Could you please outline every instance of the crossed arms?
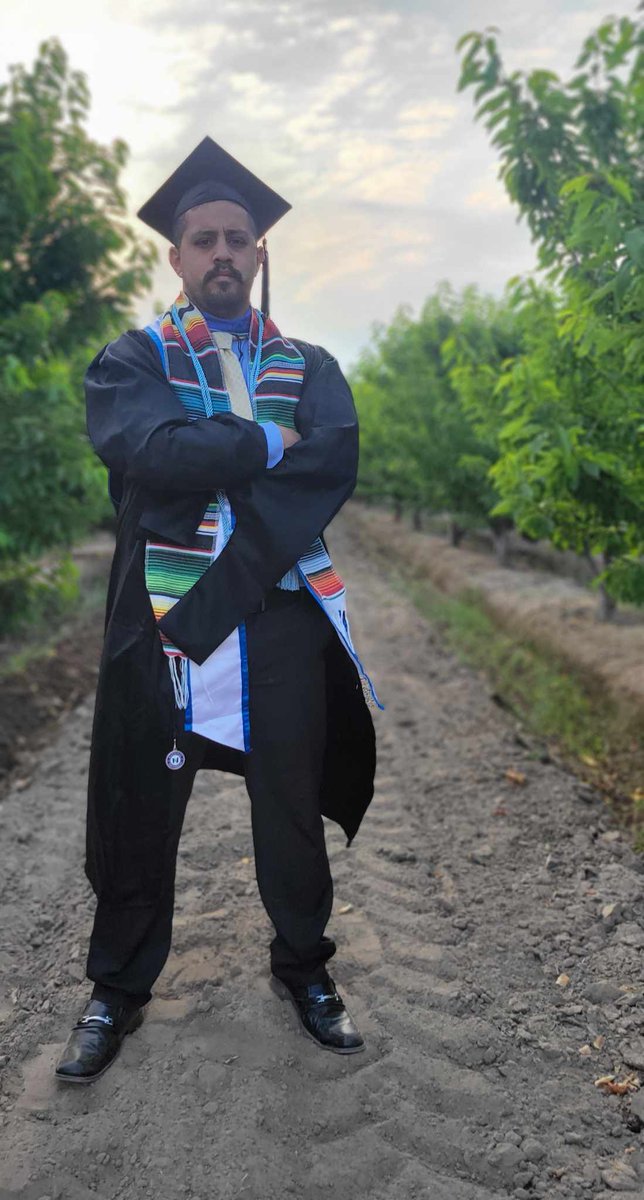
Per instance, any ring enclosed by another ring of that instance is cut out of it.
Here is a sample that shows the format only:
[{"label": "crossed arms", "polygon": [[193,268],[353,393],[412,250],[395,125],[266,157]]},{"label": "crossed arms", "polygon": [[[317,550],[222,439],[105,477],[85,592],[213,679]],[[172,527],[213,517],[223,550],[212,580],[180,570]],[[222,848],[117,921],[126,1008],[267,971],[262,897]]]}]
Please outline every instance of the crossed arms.
[{"label": "crossed arms", "polygon": [[[189,421],[183,406],[166,379],[156,350],[144,331],[129,331],[107,346],[92,360],[85,377],[88,435],[98,455],[113,472],[153,488],[181,492],[228,489],[263,477],[276,457],[274,431],[278,431],[284,449],[291,449],[300,441],[301,433],[270,423],[266,427],[229,412]],[[315,437],[316,424],[344,429],[349,440],[358,426],[350,391],[335,360],[317,347],[307,347],[309,356],[302,397],[296,418],[300,424],[299,409],[312,387],[316,401],[306,435]],[[325,375],[327,392],[333,389],[335,402],[322,413],[319,374]]]}]

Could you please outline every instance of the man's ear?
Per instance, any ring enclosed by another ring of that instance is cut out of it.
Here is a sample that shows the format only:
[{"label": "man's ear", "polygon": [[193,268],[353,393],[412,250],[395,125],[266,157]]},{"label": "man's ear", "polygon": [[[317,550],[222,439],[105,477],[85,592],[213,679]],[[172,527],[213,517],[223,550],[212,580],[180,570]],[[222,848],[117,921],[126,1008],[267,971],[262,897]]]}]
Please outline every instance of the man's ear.
[{"label": "man's ear", "polygon": [[180,253],[177,247],[171,244],[168,254],[169,261],[176,274],[180,277],[182,276],[182,272],[180,260]]},{"label": "man's ear", "polygon": [[257,247],[257,272],[263,264],[265,259],[265,251],[263,243],[260,243]]}]

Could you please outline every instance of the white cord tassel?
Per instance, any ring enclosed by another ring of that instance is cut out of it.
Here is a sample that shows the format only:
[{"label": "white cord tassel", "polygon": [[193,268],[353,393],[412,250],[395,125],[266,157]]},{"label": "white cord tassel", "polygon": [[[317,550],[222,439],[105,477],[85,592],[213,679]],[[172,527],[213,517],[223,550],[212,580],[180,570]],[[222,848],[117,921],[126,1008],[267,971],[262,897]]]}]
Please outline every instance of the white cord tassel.
[{"label": "white cord tassel", "polygon": [[219,517],[222,527],[222,532],[221,549],[227,543],[232,533],[231,508],[226,493],[221,490],[217,490],[216,496],[219,506]]},{"label": "white cord tassel", "polygon": [[173,686],[176,707],[185,710],[188,704],[188,661],[186,657],[182,656],[168,656],[169,667]]}]

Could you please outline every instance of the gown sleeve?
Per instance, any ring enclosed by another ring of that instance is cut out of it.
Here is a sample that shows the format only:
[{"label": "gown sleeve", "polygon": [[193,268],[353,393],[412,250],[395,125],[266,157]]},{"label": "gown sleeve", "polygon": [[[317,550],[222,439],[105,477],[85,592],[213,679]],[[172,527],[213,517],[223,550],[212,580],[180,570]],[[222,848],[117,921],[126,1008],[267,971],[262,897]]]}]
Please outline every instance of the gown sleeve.
[{"label": "gown sleeve", "polygon": [[265,473],[267,465],[267,439],[261,425],[229,412],[191,421],[166,378],[151,339],[142,331],[130,330],[103,348],[90,364],[85,377],[87,431],[97,454],[111,471],[151,487],[181,492],[233,487]]},{"label": "gown sleeve", "polygon": [[228,489],[228,496],[236,519],[233,533],[221,553],[196,584],[177,602],[158,624],[165,634],[194,661],[200,664],[260,602],[263,596],[310,547],[356,488],[358,458],[358,420],[351,392],[336,360],[321,348],[296,342],[305,355],[306,367],[303,389],[294,420],[302,440],[286,450],[280,463],[244,486]]}]

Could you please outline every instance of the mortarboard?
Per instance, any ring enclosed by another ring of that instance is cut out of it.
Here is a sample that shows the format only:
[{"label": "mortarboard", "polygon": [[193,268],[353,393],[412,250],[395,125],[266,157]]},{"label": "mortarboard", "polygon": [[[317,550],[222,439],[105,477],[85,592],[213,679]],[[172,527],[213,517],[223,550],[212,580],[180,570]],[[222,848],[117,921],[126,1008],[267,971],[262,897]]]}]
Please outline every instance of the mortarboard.
[{"label": "mortarboard", "polygon": [[[215,200],[229,200],[240,205],[252,216],[256,226],[258,238],[264,238],[265,234],[292,206],[210,138],[206,136],[144,205],[138,211],[137,215],[143,222],[171,241],[175,220],[190,208]],[[268,313],[268,258],[266,254],[262,283],[262,311]]]}]

